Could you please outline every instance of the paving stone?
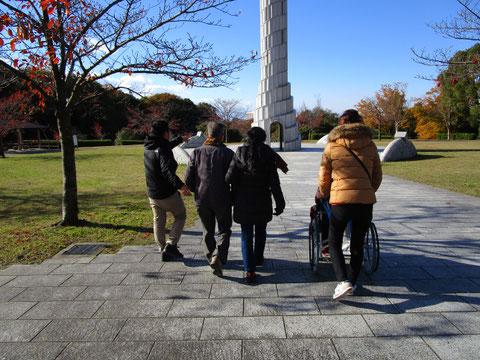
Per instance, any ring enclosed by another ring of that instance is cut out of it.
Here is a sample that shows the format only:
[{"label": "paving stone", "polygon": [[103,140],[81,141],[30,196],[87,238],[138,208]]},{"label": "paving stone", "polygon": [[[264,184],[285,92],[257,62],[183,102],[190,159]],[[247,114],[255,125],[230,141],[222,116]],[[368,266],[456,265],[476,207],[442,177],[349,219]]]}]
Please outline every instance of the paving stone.
[{"label": "paving stone", "polygon": [[457,335],[461,332],[439,313],[405,313],[403,314],[390,315],[382,314],[370,314],[362,315],[376,336],[412,336],[435,335]]},{"label": "paving stone", "polygon": [[[0,302],[6,302],[12,299],[26,289],[24,288],[2,287],[0,287]],[[23,300],[19,300],[17,301],[21,301]]]},{"label": "paving stone", "polygon": [[209,340],[226,339],[230,340],[247,339],[262,339],[285,338],[285,332],[282,317],[278,316],[266,316],[264,317],[238,317],[208,318],[205,319],[201,337],[202,340]]},{"label": "paving stone", "polygon": [[136,263],[142,261],[142,260],[146,255],[146,253],[132,254],[120,254],[116,253],[118,254],[101,254],[94,258],[91,262],[94,263]]},{"label": "paving stone", "polygon": [[470,293],[468,292],[476,293],[480,293],[480,285],[468,279],[456,279],[453,281],[450,279],[434,279],[430,280],[407,280],[408,284],[412,286],[418,292],[435,294],[436,293]]},{"label": "paving stone", "polygon": [[[86,286],[62,286],[58,287],[32,287],[24,289],[22,288],[23,291],[12,300],[16,301],[52,301],[63,300],[61,301],[71,300],[75,299],[80,293],[86,289]],[[11,288],[14,289],[19,289],[17,288]]]},{"label": "paving stone", "polygon": [[233,282],[239,283],[243,283],[243,272],[236,270],[223,270],[223,278],[213,275],[212,272],[186,272],[182,282],[184,284],[214,284],[225,283],[229,284]]},{"label": "paving stone", "polygon": [[212,290],[210,296],[212,298],[222,298],[243,297],[241,298],[250,297],[277,297],[277,292],[275,284],[254,284],[256,285],[237,283],[227,283],[225,284],[212,284]]},{"label": "paving stone", "polygon": [[120,274],[137,273],[158,273],[164,264],[158,263],[151,263],[143,262],[141,263],[113,263],[109,268],[105,270],[105,273],[116,273]]},{"label": "paving stone", "polygon": [[152,349],[149,359],[175,360],[182,359],[209,360],[241,360],[242,342],[240,341],[227,341],[224,340],[220,341],[167,341],[157,342]]},{"label": "paving stone", "polygon": [[329,339],[278,339],[274,340],[247,340],[243,342],[243,359],[266,359],[299,360],[322,359],[338,359],[335,349]]},{"label": "paving stone", "polygon": [[225,316],[242,316],[243,312],[243,299],[181,299],[179,300],[174,300],[173,304],[168,314],[168,317],[201,317],[218,316],[216,317]]},{"label": "paving stone", "polygon": [[45,320],[0,320],[0,342],[27,342],[33,339],[49,322]]},{"label": "paving stone", "polygon": [[410,257],[402,256],[393,256],[387,257],[381,256],[380,260],[386,266],[395,268],[399,267],[426,266],[444,266],[447,265],[440,260],[434,257],[422,256],[408,256]]},{"label": "paving stone", "polygon": [[307,338],[338,337],[356,337],[373,336],[373,335],[367,324],[361,316],[357,315],[320,315],[318,316],[285,316],[284,318],[286,331],[288,338]]},{"label": "paving stone", "polygon": [[411,295],[407,297],[389,297],[389,300],[402,312],[432,312],[455,311],[464,311],[462,312],[476,311],[476,309],[463,300],[458,296],[454,294],[444,295],[439,294],[431,295],[418,294],[416,295]]},{"label": "paving stone", "polygon": [[15,276],[0,276],[0,286],[4,286],[2,285],[6,284],[12,280],[15,279]]},{"label": "paving stone", "polygon": [[480,310],[480,293],[460,293],[456,295],[460,296],[464,301],[465,301],[478,310]]},{"label": "paving stone", "polygon": [[47,265],[42,264],[40,265],[27,265],[15,264],[5,269],[0,271],[0,276],[11,275],[43,275],[48,274],[60,266],[55,264]]},{"label": "paving stone", "polygon": [[184,261],[165,262],[162,268],[161,267],[161,272],[199,272],[206,271],[211,272],[212,270],[208,264],[206,260],[185,259]]},{"label": "paving stone", "polygon": [[98,263],[96,264],[65,264],[61,265],[51,273],[54,274],[101,274],[112,264],[108,263]]},{"label": "paving stone", "polygon": [[412,294],[418,294],[413,288],[404,281],[400,280],[380,281],[374,281],[369,280],[368,282],[357,282],[357,289],[354,293],[359,296],[367,296],[374,297],[381,296],[386,297],[395,295],[400,297],[403,296],[408,296]]},{"label": "paving stone", "polygon": [[257,268],[257,283],[274,283],[278,284],[283,283],[304,283],[309,281],[303,270],[282,270],[270,271],[266,269]]},{"label": "paving stone", "polygon": [[54,341],[113,341],[125,323],[125,319],[58,319],[50,322],[46,328],[42,330],[34,340],[35,342]]},{"label": "paving stone", "polygon": [[180,284],[186,274],[182,272],[169,272],[167,273],[136,273],[128,274],[126,278],[123,280],[122,285],[139,285],[144,284],[148,285],[171,284]]},{"label": "paving stone", "polygon": [[143,341],[178,340],[198,340],[202,329],[203,319],[201,318],[144,318],[142,319],[129,319],[121,331],[116,340],[117,341]]},{"label": "paving stone", "polygon": [[[272,265],[274,270],[303,270],[310,269],[310,264],[308,261],[304,260],[300,260],[296,259],[292,260],[288,259],[272,259]],[[305,246],[308,248],[308,245]]]},{"label": "paving stone", "polygon": [[50,259],[48,259],[42,262],[42,265],[49,265],[58,264],[56,265],[65,264],[82,263],[84,264],[89,263],[95,258],[92,256],[79,257],[75,256],[57,256],[59,257],[54,257]]},{"label": "paving stone", "polygon": [[137,286],[90,286],[82,293],[75,300],[113,300],[136,299],[141,299],[147,288],[147,285],[141,285]]},{"label": "paving stone", "polygon": [[463,266],[447,267],[448,266],[434,267],[423,267],[424,270],[431,274],[434,278],[441,279],[454,279],[475,278],[480,279],[480,265],[474,265],[476,266],[468,265]]},{"label": "paving stone", "polygon": [[210,284],[182,284],[178,285],[150,285],[147,290],[145,294],[143,295],[143,299],[178,299],[201,298],[208,298],[210,294],[212,285]]},{"label": "paving stone", "polygon": [[313,283],[301,283],[277,284],[278,293],[280,297],[307,297],[328,296],[332,296],[336,286],[336,282],[317,282]]},{"label": "paving stone", "polygon": [[0,319],[2,320],[13,319],[17,319],[36,304],[35,302],[2,302],[0,305]]},{"label": "paving stone", "polygon": [[22,319],[57,319],[90,318],[99,309],[103,302],[103,301],[52,301],[48,302],[39,302],[32,308],[22,316]]},{"label": "paving stone", "polygon": [[468,313],[469,312],[463,313],[443,312],[445,313],[441,313],[458,328],[463,334],[480,335],[480,312]]},{"label": "paving stone", "polygon": [[57,286],[65,282],[71,275],[59,275],[50,274],[46,275],[36,275],[18,276],[13,280],[3,286],[24,287],[34,287],[53,286]]},{"label": "paving stone", "polygon": [[277,315],[307,315],[305,314],[319,315],[319,310],[313,298],[308,298],[304,297],[300,298],[274,298],[249,298],[245,299],[244,312],[244,316],[254,316]]},{"label": "paving stone", "polygon": [[48,343],[0,343],[0,355],[2,359],[31,359],[52,360],[57,359],[57,357],[64,348],[66,347],[67,343],[50,342]]},{"label": "paving stone", "polygon": [[172,304],[173,300],[107,300],[96,313],[94,317],[97,318],[131,318],[154,317],[165,317],[167,314]]},{"label": "paving stone", "polygon": [[97,285],[99,286],[118,285],[126,278],[127,274],[75,274],[69,278],[66,282],[61,285],[64,286],[92,286]]},{"label": "paving stone", "polygon": [[473,359],[478,358],[478,354],[480,353],[480,336],[476,335],[463,335],[463,336],[433,337],[427,336],[423,338],[424,340],[441,359],[456,360]]},{"label": "paving stone", "polygon": [[425,271],[420,267],[400,267],[392,268],[384,267],[379,269],[374,273],[368,276],[364,273],[361,274],[359,278],[359,282],[367,278],[371,280],[396,280],[419,279],[431,279],[433,278],[429,273]]},{"label": "paving stone", "polygon": [[374,360],[378,359],[401,360],[421,359],[424,360],[437,360],[438,358],[425,342],[419,337],[376,337],[374,338],[334,338],[333,342],[338,353],[341,359],[363,359]]},{"label": "paving stone", "polygon": [[399,312],[391,302],[387,298],[379,296],[380,297],[367,297],[354,295],[356,296],[347,296],[339,300],[335,301],[331,297],[316,297],[315,299],[321,314],[330,315],[364,314],[371,313],[382,313],[395,314]]},{"label": "paving stone", "polygon": [[153,342],[118,342],[73,342],[69,344],[56,360],[86,359],[93,360],[103,360],[107,359],[124,360],[142,360],[147,358],[153,346]]},{"label": "paving stone", "polygon": [[154,253],[158,254],[159,253],[158,246],[154,244],[147,246],[125,246],[121,249],[119,250],[117,254],[147,254]]}]

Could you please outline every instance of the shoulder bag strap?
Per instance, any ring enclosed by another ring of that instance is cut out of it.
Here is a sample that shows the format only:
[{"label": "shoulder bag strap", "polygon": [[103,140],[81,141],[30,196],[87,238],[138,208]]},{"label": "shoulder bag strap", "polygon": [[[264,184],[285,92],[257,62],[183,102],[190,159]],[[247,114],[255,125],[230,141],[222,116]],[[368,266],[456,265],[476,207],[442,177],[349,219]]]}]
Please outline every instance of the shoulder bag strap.
[{"label": "shoulder bag strap", "polygon": [[361,165],[367,174],[370,181],[372,183],[371,175],[370,174],[368,170],[364,164],[361,160],[349,147],[341,145],[344,147],[350,152]]}]

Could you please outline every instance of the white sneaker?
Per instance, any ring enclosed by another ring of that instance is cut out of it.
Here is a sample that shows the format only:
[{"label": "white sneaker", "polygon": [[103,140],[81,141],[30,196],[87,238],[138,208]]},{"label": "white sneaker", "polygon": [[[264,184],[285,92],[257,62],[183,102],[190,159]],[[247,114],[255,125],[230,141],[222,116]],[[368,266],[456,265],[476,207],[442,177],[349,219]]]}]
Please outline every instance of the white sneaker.
[{"label": "white sneaker", "polygon": [[357,285],[356,283],[353,287],[352,285],[352,291],[347,293],[348,296],[353,296],[355,291],[356,291],[357,287]]},{"label": "white sneaker", "polygon": [[340,298],[352,292],[353,290],[353,288],[350,282],[348,281],[344,281],[340,283],[339,283],[336,288],[334,293],[333,298],[335,300]]}]

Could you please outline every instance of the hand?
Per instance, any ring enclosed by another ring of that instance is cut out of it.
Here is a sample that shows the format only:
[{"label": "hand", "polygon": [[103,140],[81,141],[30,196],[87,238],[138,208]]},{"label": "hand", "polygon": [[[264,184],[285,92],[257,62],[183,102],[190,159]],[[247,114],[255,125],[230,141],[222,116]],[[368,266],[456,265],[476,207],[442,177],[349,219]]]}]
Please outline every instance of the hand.
[{"label": "hand", "polygon": [[188,143],[189,139],[190,138],[191,138],[193,134],[189,132],[190,133],[184,133],[182,136],[182,140],[186,143]]},{"label": "hand", "polygon": [[283,209],[275,208],[275,210],[273,214],[273,215],[278,216],[283,213]]},{"label": "hand", "polygon": [[181,194],[185,196],[192,196],[192,194],[190,190],[187,185],[183,185],[180,189]]}]

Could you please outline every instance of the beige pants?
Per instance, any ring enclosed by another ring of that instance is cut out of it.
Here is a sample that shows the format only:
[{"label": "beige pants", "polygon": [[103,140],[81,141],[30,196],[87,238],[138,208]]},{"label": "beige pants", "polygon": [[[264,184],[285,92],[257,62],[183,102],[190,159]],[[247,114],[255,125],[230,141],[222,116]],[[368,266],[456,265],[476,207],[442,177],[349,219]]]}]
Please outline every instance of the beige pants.
[{"label": "beige pants", "polygon": [[153,213],[153,219],[154,237],[157,244],[162,251],[166,244],[166,232],[165,228],[166,220],[166,213],[169,212],[174,216],[174,222],[170,231],[168,243],[175,245],[178,243],[186,221],[186,211],[184,203],[179,192],[177,192],[166,199],[155,199],[149,198]]}]

